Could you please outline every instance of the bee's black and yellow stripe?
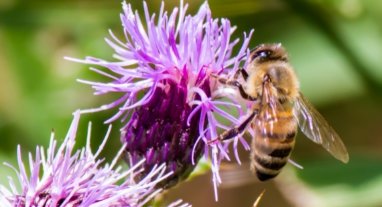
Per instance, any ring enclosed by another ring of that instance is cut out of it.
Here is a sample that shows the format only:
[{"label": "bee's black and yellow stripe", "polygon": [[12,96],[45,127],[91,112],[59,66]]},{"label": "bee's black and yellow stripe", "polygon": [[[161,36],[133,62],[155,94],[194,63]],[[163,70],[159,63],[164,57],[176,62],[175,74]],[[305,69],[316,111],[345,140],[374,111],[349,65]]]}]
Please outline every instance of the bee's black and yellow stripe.
[{"label": "bee's black and yellow stripe", "polygon": [[276,113],[272,113],[270,107],[263,108],[260,112],[259,116],[257,116],[252,124],[252,127],[255,131],[255,136],[252,140],[251,164],[251,168],[256,174],[258,178],[262,181],[273,178],[278,175],[280,171],[286,164],[294,146],[297,129],[297,122],[293,115],[293,107],[284,103],[282,109],[278,108]]}]

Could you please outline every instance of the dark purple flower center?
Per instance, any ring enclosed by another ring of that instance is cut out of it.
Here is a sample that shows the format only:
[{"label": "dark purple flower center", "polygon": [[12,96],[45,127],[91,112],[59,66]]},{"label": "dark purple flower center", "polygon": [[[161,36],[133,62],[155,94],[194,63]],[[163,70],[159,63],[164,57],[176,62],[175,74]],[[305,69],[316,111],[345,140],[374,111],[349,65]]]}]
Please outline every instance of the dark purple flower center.
[{"label": "dark purple flower center", "polygon": [[[162,182],[159,186],[166,188],[173,186],[179,181],[185,179],[191,173],[195,166],[192,163],[192,153],[195,143],[199,136],[199,125],[200,112],[197,112],[192,118],[189,125],[187,125],[187,120],[193,108],[187,102],[188,89],[187,88],[187,76],[183,76],[182,80],[178,84],[172,80],[166,80],[161,83],[166,87],[157,87],[154,92],[153,96],[149,102],[136,109],[126,127],[122,136],[122,141],[127,143],[126,151],[128,156],[134,164],[144,158],[146,159],[144,170],[141,176],[144,176],[150,172],[154,165],[159,165],[165,162],[167,171],[173,171],[172,175]],[[201,142],[195,147],[194,158],[196,161],[201,157],[205,143]],[[200,87],[210,97],[209,80],[200,80]],[[201,98],[195,97],[195,101]]]}]

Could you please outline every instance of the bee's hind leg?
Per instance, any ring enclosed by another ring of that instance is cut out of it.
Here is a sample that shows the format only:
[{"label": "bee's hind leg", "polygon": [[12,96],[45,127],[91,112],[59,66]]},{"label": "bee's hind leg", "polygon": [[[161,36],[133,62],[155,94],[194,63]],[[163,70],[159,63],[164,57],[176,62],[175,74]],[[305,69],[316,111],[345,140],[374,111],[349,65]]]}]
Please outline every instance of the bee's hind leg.
[{"label": "bee's hind leg", "polygon": [[212,143],[218,140],[228,140],[233,138],[244,132],[248,125],[254,118],[258,113],[258,110],[254,110],[244,121],[237,126],[235,126],[235,127],[225,131],[216,138],[208,142],[211,143]]}]

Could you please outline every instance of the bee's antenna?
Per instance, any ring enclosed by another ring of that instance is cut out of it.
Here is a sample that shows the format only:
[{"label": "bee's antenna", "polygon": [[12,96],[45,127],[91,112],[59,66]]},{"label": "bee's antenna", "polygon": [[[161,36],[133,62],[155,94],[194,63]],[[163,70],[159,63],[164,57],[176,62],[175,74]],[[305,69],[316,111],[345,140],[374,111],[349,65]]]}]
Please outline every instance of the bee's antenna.
[{"label": "bee's antenna", "polygon": [[263,45],[265,44],[259,44],[261,45],[258,45],[255,47],[247,51],[249,52],[246,53],[251,54],[255,51],[259,49],[258,48],[265,46]]},{"label": "bee's antenna", "polygon": [[242,61],[241,60],[246,57],[254,51],[254,49],[257,49],[255,48],[253,49],[247,49],[247,50],[246,54],[245,54],[238,59],[238,61]]}]

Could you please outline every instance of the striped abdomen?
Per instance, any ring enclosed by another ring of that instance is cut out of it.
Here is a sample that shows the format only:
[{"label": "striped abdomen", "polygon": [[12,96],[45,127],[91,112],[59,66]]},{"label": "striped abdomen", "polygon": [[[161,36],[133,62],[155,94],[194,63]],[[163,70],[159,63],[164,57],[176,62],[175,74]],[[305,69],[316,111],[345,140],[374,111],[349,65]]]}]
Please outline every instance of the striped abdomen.
[{"label": "striped abdomen", "polygon": [[297,121],[293,118],[292,107],[287,107],[282,110],[278,110],[276,113],[269,111],[261,111],[252,124],[252,127],[255,131],[255,136],[252,140],[251,165],[251,169],[257,176],[259,180],[263,181],[277,176],[282,168],[286,164],[294,146],[297,129]]}]

